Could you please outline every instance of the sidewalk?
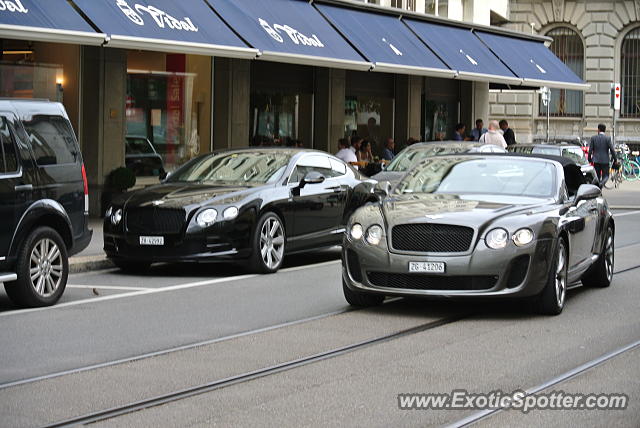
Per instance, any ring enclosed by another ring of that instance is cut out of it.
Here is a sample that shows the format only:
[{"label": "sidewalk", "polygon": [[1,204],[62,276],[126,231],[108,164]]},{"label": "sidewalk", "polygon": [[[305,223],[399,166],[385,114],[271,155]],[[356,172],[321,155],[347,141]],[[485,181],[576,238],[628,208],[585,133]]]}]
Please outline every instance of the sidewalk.
[{"label": "sidewalk", "polygon": [[[93,231],[93,237],[89,246],[83,251],[70,259],[70,273],[76,273],[110,268],[114,266],[105,256],[103,250],[103,238],[102,227],[103,223],[102,219],[92,218],[89,226]],[[603,193],[609,204],[612,209],[636,209],[640,210],[640,181],[636,181],[630,182],[626,181],[621,184],[619,188],[611,190],[603,189]]]}]

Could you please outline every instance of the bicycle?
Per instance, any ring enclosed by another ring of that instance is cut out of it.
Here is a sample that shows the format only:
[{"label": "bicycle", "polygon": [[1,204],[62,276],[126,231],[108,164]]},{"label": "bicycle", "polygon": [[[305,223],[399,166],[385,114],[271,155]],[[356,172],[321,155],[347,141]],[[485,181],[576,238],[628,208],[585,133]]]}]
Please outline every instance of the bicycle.
[{"label": "bicycle", "polygon": [[625,152],[618,154],[621,161],[621,166],[620,170],[624,179],[628,181],[632,181],[640,179],[640,165],[635,161],[630,159],[629,155]]},{"label": "bicycle", "polygon": [[603,185],[606,189],[611,189],[615,188],[617,189],[622,182],[623,178],[621,170],[620,165],[612,164],[610,168],[610,172],[609,176],[607,180]]}]

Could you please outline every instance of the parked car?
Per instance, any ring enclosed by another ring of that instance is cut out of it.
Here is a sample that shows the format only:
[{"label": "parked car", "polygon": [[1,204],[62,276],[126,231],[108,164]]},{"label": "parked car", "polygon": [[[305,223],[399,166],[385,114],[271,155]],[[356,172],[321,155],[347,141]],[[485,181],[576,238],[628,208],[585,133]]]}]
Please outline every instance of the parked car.
[{"label": "parked car", "polygon": [[108,257],[124,271],[142,271],[154,262],[207,261],[246,261],[254,271],[268,273],[278,270],[285,255],[340,244],[348,217],[357,208],[372,198],[373,181],[368,181],[344,162],[324,152],[302,149],[253,147],[248,149],[222,151],[198,157],[176,170],[163,183],[124,195],[107,210],[104,223],[104,249]]},{"label": "parked car", "polygon": [[126,167],[132,170],[137,177],[144,176],[163,176],[165,172],[164,167],[163,159],[157,152],[153,145],[146,137],[129,135],[125,139],[125,163]]},{"label": "parked car", "polygon": [[584,178],[576,164],[566,158],[551,156],[537,158],[510,154],[506,155],[459,155],[427,158],[417,165],[389,193],[381,182],[376,190],[381,195],[379,203],[370,203],[358,209],[349,220],[343,246],[343,289],[346,300],[352,305],[365,306],[380,304],[386,296],[434,296],[454,298],[529,298],[540,313],[557,315],[564,308],[567,288],[581,279],[584,285],[608,287],[613,278],[615,224],[611,212],[598,187],[584,182]]},{"label": "parked car", "polygon": [[560,143],[558,144],[518,144],[507,147],[509,151],[517,153],[530,154],[539,154],[561,156],[569,159],[576,163],[581,169],[588,183],[597,185],[599,181],[594,167],[590,165],[584,151],[581,146],[569,143]]},{"label": "parked car", "polygon": [[377,181],[388,181],[394,184],[398,182],[411,167],[428,157],[451,154],[464,153],[507,153],[504,149],[495,145],[475,142],[469,142],[451,141],[443,142],[432,142],[416,143],[407,147],[399,153],[395,157],[384,170],[370,177]]},{"label": "parked car", "polygon": [[0,217],[4,219],[0,223],[0,278],[10,299],[19,306],[32,307],[52,305],[57,302],[65,290],[69,268],[68,257],[83,250],[90,242],[91,232],[88,228],[88,185],[81,153],[71,125],[63,106],[59,103],[44,101],[20,100],[0,100]]}]

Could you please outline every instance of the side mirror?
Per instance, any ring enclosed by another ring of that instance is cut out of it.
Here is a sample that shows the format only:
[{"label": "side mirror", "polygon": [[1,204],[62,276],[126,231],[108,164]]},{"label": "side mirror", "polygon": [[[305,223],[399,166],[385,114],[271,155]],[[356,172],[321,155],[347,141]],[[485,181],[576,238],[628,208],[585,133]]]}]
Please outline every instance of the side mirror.
[{"label": "side mirror", "polygon": [[388,181],[380,181],[374,186],[373,193],[379,197],[382,198],[388,197],[391,193],[392,187],[391,183]]},{"label": "side mirror", "polygon": [[307,185],[310,184],[319,184],[324,182],[326,178],[325,177],[325,176],[320,173],[316,171],[309,171],[300,182],[299,184],[299,188],[303,188]]},{"label": "side mirror", "polygon": [[575,202],[576,204],[581,201],[586,200],[591,200],[600,197],[602,193],[600,188],[594,185],[590,184],[582,184],[579,188],[576,195]]}]

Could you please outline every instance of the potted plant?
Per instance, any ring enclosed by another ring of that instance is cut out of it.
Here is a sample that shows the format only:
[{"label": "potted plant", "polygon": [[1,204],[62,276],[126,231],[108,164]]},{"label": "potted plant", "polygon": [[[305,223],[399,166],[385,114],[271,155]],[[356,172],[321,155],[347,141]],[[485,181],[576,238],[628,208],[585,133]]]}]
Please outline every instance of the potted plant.
[{"label": "potted plant", "polygon": [[136,178],[134,173],[132,170],[125,167],[118,167],[110,172],[107,177],[105,183],[102,195],[102,207],[101,212],[104,213],[108,208],[114,198],[136,185]]}]

